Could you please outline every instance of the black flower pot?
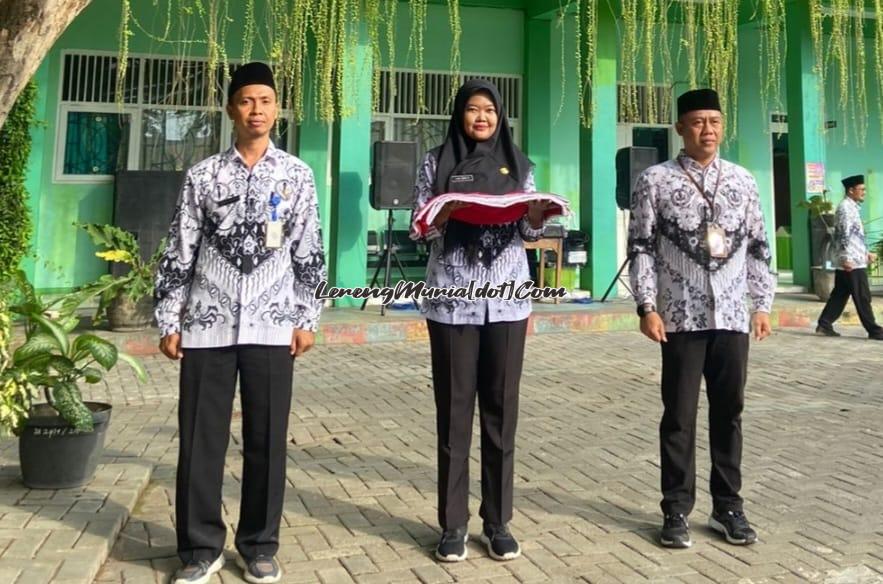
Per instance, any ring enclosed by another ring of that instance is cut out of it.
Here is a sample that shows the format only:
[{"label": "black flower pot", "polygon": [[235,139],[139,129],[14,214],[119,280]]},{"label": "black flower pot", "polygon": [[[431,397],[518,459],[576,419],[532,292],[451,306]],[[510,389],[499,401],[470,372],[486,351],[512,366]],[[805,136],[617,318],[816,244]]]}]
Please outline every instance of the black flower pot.
[{"label": "black flower pot", "polygon": [[121,293],[116,296],[110,303],[107,310],[107,317],[110,329],[114,331],[125,332],[144,330],[152,325],[153,317],[153,302],[150,294],[134,302],[127,296]]},{"label": "black flower pot", "polygon": [[103,450],[106,431],[110,418],[112,405],[103,403],[85,402],[92,414],[94,429],[90,432],[80,432],[74,429],[47,404],[39,404],[34,407],[19,440],[20,464],[24,486],[36,489],[57,489],[78,487],[90,481],[94,474]]}]

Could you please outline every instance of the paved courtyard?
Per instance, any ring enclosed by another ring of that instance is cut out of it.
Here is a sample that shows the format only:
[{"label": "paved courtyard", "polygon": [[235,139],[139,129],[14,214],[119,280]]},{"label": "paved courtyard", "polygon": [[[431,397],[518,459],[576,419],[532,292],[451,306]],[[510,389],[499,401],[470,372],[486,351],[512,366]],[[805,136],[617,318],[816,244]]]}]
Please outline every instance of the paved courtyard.
[{"label": "paved courtyard", "polygon": [[[710,502],[707,491],[708,459],[703,402],[698,455],[701,491],[693,518],[695,545],[690,550],[668,551],[654,543],[659,522],[657,423],[662,408],[658,396],[658,349],[636,333],[538,335],[529,339],[522,389],[512,528],[523,544],[523,558],[506,564],[492,561],[481,547],[470,542],[468,562],[441,566],[430,556],[437,537],[435,500],[434,417],[426,344],[419,342],[320,347],[296,364],[295,397],[291,418],[287,493],[279,554],[289,582],[583,582],[883,582],[883,427],[883,345],[864,340],[859,329],[846,329],[846,337],[829,341],[792,328],[753,346],[744,425],[745,508],[760,533],[760,544],[746,548],[729,547],[704,526]],[[125,584],[164,582],[176,567],[173,524],[177,364],[148,357],[151,384],[139,388],[127,380],[97,396],[117,403],[110,455],[156,464],[152,479],[95,582]],[[228,524],[236,525],[241,460],[237,417],[229,450],[224,505]],[[473,457],[472,539],[478,539],[478,440]],[[240,582],[229,548],[227,568],[213,581]]]}]

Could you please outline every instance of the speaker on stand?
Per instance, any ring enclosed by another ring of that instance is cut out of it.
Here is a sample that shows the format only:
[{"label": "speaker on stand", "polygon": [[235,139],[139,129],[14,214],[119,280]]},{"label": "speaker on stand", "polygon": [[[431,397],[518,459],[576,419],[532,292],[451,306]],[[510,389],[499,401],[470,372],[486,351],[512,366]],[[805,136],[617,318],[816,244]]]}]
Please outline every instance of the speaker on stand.
[{"label": "speaker on stand", "polygon": [[[617,205],[621,210],[631,210],[631,197],[638,177],[648,168],[658,163],[658,150],[654,147],[627,147],[618,150],[616,156],[616,164],[617,180],[615,193]],[[624,279],[623,274],[628,265],[628,257],[626,257],[601,299],[601,302],[605,302],[610,294],[615,284],[619,282],[634,296],[628,282]]]},{"label": "speaker on stand", "polygon": [[[393,259],[396,264],[402,279],[407,279],[404,270],[393,243],[393,211],[400,209],[411,210],[414,199],[414,188],[416,180],[417,146],[416,142],[402,142],[378,141],[373,146],[372,184],[370,194],[370,203],[373,208],[379,210],[387,210],[387,227],[385,235],[385,246],[371,281],[369,288],[373,288],[378,282],[380,270],[384,268],[383,287],[389,287]],[[369,298],[365,298],[361,307],[364,311]],[[381,305],[381,316],[385,315],[385,305]],[[413,303],[419,309],[416,298]]]}]

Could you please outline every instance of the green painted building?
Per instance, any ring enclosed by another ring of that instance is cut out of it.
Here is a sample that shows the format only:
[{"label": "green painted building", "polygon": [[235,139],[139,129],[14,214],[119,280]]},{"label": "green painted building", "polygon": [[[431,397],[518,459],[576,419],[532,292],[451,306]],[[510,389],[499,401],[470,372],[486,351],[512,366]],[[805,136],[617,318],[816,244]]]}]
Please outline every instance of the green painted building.
[{"label": "green painted building", "polygon": [[[231,126],[222,110],[211,106],[204,84],[206,63],[199,44],[189,47],[184,57],[179,46],[134,30],[121,106],[115,92],[121,1],[93,0],[52,48],[35,75],[39,90],[38,117],[27,183],[34,220],[36,260],[26,266],[39,289],[58,292],[84,284],[109,270],[74,222],[113,222],[116,170],[179,170],[230,145]],[[615,195],[615,151],[626,146],[656,146],[663,158],[671,156],[681,147],[670,117],[675,97],[690,87],[683,59],[675,60],[671,85],[645,84],[646,70],[638,70],[639,117],[625,124],[618,102],[618,86],[622,77],[620,22],[607,1],[598,1],[597,59],[593,66],[594,123],[587,129],[579,123],[576,17],[559,18],[559,0],[461,0],[461,73],[491,77],[501,87],[519,143],[536,165],[537,188],[568,196],[576,213],[567,224],[590,235],[588,265],[580,271],[580,287],[600,296],[624,259],[626,213],[616,208]],[[414,51],[407,41],[411,25],[407,3],[402,2],[397,16],[395,55],[383,55],[379,105],[372,105],[370,72],[377,66],[367,39],[355,47],[342,76],[350,115],[333,124],[317,122],[309,99],[306,120],[296,125],[287,111],[279,125],[277,144],[305,160],[315,170],[331,277],[338,285],[364,285],[370,276],[375,242],[385,228],[386,214],[369,207],[371,145],[374,140],[416,140],[424,150],[440,143],[446,130],[451,39],[446,2],[429,2],[423,55],[428,109],[418,116]],[[821,114],[808,7],[803,0],[787,0],[787,59],[782,58],[782,106],[773,112],[763,106],[758,47],[761,41],[761,24],[750,19],[738,24],[738,45],[740,69],[735,137],[726,144],[724,156],[750,169],[757,178],[771,239],[777,230],[790,230],[790,253],[781,256],[784,263],[793,265],[794,283],[810,284],[809,224],[806,212],[795,205],[809,196],[807,165],[825,165],[824,182],[835,202],[841,197],[840,177],[857,173],[867,174],[870,196],[864,210],[872,239],[883,232],[883,190],[883,149],[876,82],[868,82],[869,123],[864,144],[843,137],[852,124],[837,113]],[[162,29],[165,2],[132,2],[138,27]],[[682,23],[673,22],[661,44],[677,55]],[[226,53],[233,59],[242,54],[240,35],[230,34]],[[874,50],[873,15],[866,15],[868,54]],[[230,9],[228,27],[234,31],[242,25],[243,14]],[[395,212],[395,229],[407,230],[408,212]],[[828,105],[836,102],[834,82],[828,81]],[[648,111],[651,91],[657,99],[655,116]],[[871,57],[866,76],[876,79]],[[256,45],[253,58],[266,57]]]}]

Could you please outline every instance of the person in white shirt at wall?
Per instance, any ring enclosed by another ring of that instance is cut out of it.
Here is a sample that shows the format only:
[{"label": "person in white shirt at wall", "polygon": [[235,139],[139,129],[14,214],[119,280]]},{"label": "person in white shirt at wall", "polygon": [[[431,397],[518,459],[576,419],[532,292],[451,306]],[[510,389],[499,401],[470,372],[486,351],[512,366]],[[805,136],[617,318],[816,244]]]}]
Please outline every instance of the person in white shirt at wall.
[{"label": "person in white shirt at wall", "polygon": [[274,147],[269,137],[276,119],[277,101],[272,71],[262,63],[249,63],[234,72],[229,88],[227,110],[235,129],[235,145],[189,168],[156,277],[155,313],[161,332],[160,350],[171,359],[180,360],[179,445],[176,490],[176,526],[178,554],[184,565],[173,577],[173,584],[204,584],[223,566],[226,529],[222,514],[222,486],[236,381],[238,376],[242,411],[244,456],[240,516],[235,539],[238,562],[248,583],[280,582],[281,568],[276,560],[286,478],[287,443],[294,360],[312,347],[322,305],[313,292],[326,275],[313,173],[302,161]]},{"label": "person in white shirt at wall", "polygon": [[663,416],[659,426],[663,523],[659,541],[666,547],[688,547],[692,545],[687,518],[695,504],[695,431],[700,383],[705,377],[709,407],[712,512],[708,523],[732,544],[752,544],[757,538],[743,511],[741,462],[742,446],[741,414],[743,409],[750,329],[759,341],[771,334],[770,313],[776,281],[769,267],[771,257],[755,180],[746,169],[720,158],[718,150],[725,129],[718,94],[707,88],[685,92],[678,100],[677,130],[685,146],[676,158],[647,169],[637,180],[632,196],[628,246],[631,283],[636,296],[641,332],[661,346]]},{"label": "person in white shirt at wall", "polygon": [[845,189],[845,197],[836,210],[834,242],[837,263],[835,277],[835,286],[818,321],[816,333],[820,335],[836,337],[841,335],[833,329],[833,323],[840,317],[851,295],[862,324],[871,340],[883,340],[883,328],[876,323],[871,303],[871,294],[867,272],[868,265],[876,261],[876,255],[868,250],[864,228],[861,217],[861,206],[866,196],[866,188],[863,174],[844,178],[842,182]]}]

